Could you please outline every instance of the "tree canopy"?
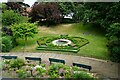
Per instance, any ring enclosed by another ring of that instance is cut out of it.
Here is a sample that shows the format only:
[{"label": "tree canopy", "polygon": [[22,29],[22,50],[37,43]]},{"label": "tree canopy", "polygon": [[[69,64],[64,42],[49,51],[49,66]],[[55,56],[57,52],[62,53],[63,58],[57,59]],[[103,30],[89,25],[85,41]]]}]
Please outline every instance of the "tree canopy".
[{"label": "tree canopy", "polygon": [[61,12],[60,12],[56,3],[51,3],[53,2],[49,3],[41,3],[34,5],[33,6],[32,10],[30,14],[30,16],[33,23],[35,21],[44,22],[42,21],[47,22],[48,26],[50,25],[48,24],[54,23],[52,24],[57,23],[61,22],[60,21],[61,16]]},{"label": "tree canopy", "polygon": [[38,32],[36,23],[23,23],[19,24],[15,24],[11,25],[11,28],[13,32],[13,36],[16,38],[21,38],[27,41],[28,36],[29,37],[33,37],[35,33],[36,34]]}]

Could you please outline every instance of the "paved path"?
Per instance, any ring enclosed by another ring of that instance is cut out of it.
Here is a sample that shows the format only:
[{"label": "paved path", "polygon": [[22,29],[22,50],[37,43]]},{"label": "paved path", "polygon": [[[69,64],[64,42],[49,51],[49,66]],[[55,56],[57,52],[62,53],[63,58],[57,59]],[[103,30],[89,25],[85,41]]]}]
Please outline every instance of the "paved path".
[{"label": "paved path", "polygon": [[91,58],[78,56],[70,55],[61,54],[49,53],[2,53],[4,54],[0,54],[1,55],[15,55],[19,57],[20,58],[24,58],[26,56],[38,57],[42,58],[42,61],[48,61],[48,58],[51,58],[49,57],[53,58],[64,59],[65,60],[67,65],[72,65],[73,62],[81,63],[86,64],[92,66],[92,68],[91,72],[94,72],[99,74],[103,76],[101,77],[108,78],[118,78],[118,64],[116,63],[110,62],[112,61],[108,61],[97,59]]}]

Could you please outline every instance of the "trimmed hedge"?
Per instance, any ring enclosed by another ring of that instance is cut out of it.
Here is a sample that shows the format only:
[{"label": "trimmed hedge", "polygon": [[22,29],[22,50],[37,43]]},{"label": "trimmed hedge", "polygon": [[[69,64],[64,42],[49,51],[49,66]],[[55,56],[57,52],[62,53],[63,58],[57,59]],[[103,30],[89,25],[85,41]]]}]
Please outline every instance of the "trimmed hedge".
[{"label": "trimmed hedge", "polygon": [[[52,36],[42,37],[37,40],[37,42],[39,46],[38,45],[37,50],[42,50],[55,51],[59,51],[70,52],[75,52],[76,53],[81,49],[79,48],[89,43],[90,42],[86,39],[79,37],[74,37],[66,35],[60,35],[62,36],[54,37]],[[59,39],[67,39],[71,41],[73,43],[67,46],[59,46],[52,44],[52,40],[53,41]]]}]

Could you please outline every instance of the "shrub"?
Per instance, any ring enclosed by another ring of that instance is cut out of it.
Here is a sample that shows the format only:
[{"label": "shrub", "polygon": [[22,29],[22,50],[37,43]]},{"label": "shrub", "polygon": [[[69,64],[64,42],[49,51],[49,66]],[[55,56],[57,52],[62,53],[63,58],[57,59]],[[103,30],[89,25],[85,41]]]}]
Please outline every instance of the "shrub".
[{"label": "shrub", "polygon": [[[43,77],[43,74],[47,72],[46,71],[45,66],[39,65],[36,66],[36,70],[38,73],[38,75]],[[38,67],[37,68],[37,66],[38,66]]]},{"label": "shrub", "polygon": [[120,62],[120,23],[115,23],[111,25],[110,24],[110,28],[108,28],[108,34],[106,35],[108,39],[109,40],[107,45],[110,52],[110,59],[115,62]]},{"label": "shrub", "polygon": [[70,78],[71,77],[70,72],[70,67],[61,63],[55,63],[57,64],[53,64],[49,66],[48,74],[49,74],[51,78],[59,78],[61,75],[61,77],[64,76],[66,78]]},{"label": "shrub", "polygon": [[120,39],[120,23],[115,23],[111,25],[110,26],[108,29],[108,33],[106,35],[109,41],[110,40],[114,40],[114,38],[116,38]]},{"label": "shrub", "polygon": [[2,21],[3,25],[9,26],[10,25],[16,23],[24,22],[24,21],[28,19],[22,16],[18,13],[12,10],[5,10],[2,14]]},{"label": "shrub", "polygon": [[75,71],[81,71],[81,69],[80,68],[76,66],[72,66],[72,70]]},{"label": "shrub", "polygon": [[24,65],[25,64],[24,60],[17,58],[19,59],[14,59],[10,61],[10,67],[13,68],[18,68],[18,69]]},{"label": "shrub", "polygon": [[13,47],[12,42],[12,38],[9,36],[5,36],[3,37],[2,38],[2,52],[9,52],[12,48]]},{"label": "shrub", "polygon": [[79,78],[81,80],[95,80],[95,78],[90,74],[86,72],[82,71],[74,71],[72,75],[72,78]]},{"label": "shrub", "polygon": [[109,48],[110,54],[109,55],[111,60],[115,62],[120,62],[120,41],[114,41],[116,40],[112,41],[109,41],[108,46],[108,50]]},{"label": "shrub", "polygon": [[23,69],[19,69],[21,70],[17,70],[18,76],[20,78],[26,78],[31,76],[32,75],[25,70]]}]

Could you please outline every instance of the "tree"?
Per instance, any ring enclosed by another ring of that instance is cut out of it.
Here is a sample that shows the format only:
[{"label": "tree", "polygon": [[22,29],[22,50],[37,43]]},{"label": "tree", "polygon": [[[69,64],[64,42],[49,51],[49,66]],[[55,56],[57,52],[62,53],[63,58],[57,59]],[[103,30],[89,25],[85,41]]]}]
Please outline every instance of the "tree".
[{"label": "tree", "polygon": [[27,20],[27,18],[22,16],[18,13],[12,10],[5,10],[2,14],[2,21],[3,25],[8,26],[12,25],[10,24],[25,22],[23,21]]},{"label": "tree", "polygon": [[2,13],[1,12],[5,12],[3,11],[7,9],[6,7],[8,6],[4,3],[0,3],[0,18],[0,23],[2,23]]},{"label": "tree", "polygon": [[60,12],[61,10],[62,15],[66,15],[70,13],[70,12],[74,12],[76,5],[76,3],[70,2],[60,2],[58,3],[57,3],[59,7]]},{"label": "tree", "polygon": [[58,7],[56,3],[51,3],[53,2],[49,3],[41,3],[34,5],[33,6],[32,10],[30,14],[31,20],[33,22],[37,21],[42,22],[47,22],[45,23],[49,26],[51,23],[54,24],[60,23],[61,16],[59,15],[61,14],[59,10],[58,11]]},{"label": "tree", "polygon": [[28,18],[25,17],[20,15],[20,14],[12,10],[5,10],[2,14],[2,25],[3,23],[2,31],[8,35],[12,36],[12,32],[10,26],[11,25],[17,23],[19,23],[27,21]]},{"label": "tree", "polygon": [[[111,24],[119,22],[118,23],[120,22],[119,17],[120,19],[120,14],[119,16],[120,13],[119,8],[120,10],[120,6],[119,2],[117,3],[112,2],[108,3],[99,3],[93,2],[95,3],[85,3],[83,4],[84,8],[84,10],[83,14],[85,14],[83,20],[85,22],[87,22],[87,20],[89,17],[89,22],[92,23],[97,23],[101,25],[101,26],[107,30]],[[86,18],[86,14],[87,16],[88,18]],[[81,16],[80,14],[79,16]]]},{"label": "tree", "polygon": [[5,10],[7,9],[7,5],[4,3],[0,3],[0,10],[4,11]]},{"label": "tree", "polygon": [[7,5],[7,9],[10,10],[14,10],[21,11],[22,9],[22,7],[19,3],[15,2],[7,2],[6,5]]},{"label": "tree", "polygon": [[17,23],[19,24],[20,23],[29,21],[28,20],[28,18],[24,16],[22,16],[18,13],[12,10],[5,10],[2,14],[2,25],[3,23],[2,31],[8,35],[12,36],[12,33],[10,25]]},{"label": "tree", "polygon": [[22,38],[25,42],[26,44],[28,37],[33,37],[35,33],[36,35],[38,32],[37,27],[37,23],[21,23],[19,24],[15,24],[11,25],[12,33],[13,31],[13,36],[16,38]]},{"label": "tree", "polygon": [[23,1],[18,1],[14,2],[10,0],[6,3],[7,7],[7,10],[13,10],[18,11],[22,16],[22,12],[23,14],[27,8],[30,7],[28,4],[23,3]]}]

